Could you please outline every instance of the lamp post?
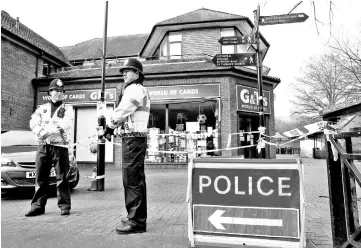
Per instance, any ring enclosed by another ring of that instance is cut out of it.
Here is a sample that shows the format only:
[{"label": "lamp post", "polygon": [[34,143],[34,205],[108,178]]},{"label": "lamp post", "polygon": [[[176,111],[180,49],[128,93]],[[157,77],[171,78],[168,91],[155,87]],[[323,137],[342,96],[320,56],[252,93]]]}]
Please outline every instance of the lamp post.
[{"label": "lamp post", "polygon": [[104,115],[104,112],[106,108],[106,102],[104,101],[105,81],[105,63],[107,35],[107,25],[108,5],[108,1],[106,1],[105,10],[105,14],[104,35],[103,42],[102,65],[102,70],[101,87],[100,102],[97,103],[98,117],[98,127],[97,158],[97,184],[96,191],[104,191],[104,186],[105,180],[104,176],[105,172],[105,138],[103,137],[104,131],[106,127],[106,119]]}]

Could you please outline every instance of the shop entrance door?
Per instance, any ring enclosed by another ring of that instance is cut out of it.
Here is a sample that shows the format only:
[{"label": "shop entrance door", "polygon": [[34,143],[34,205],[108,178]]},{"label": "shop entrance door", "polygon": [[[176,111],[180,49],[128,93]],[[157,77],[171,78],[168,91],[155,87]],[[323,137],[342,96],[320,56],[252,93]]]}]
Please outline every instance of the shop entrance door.
[{"label": "shop entrance door", "polygon": [[[259,126],[259,119],[258,115],[249,115],[239,114],[238,123],[238,132],[246,132],[257,131]],[[238,135],[238,146],[242,146],[253,145],[257,144],[258,138],[259,138],[259,134],[255,133],[256,134],[249,134],[247,133],[243,135]],[[238,154],[239,156],[243,156],[245,158],[257,158],[258,156],[257,149],[255,145],[254,147],[238,149]]]},{"label": "shop entrance door", "polygon": [[[97,133],[96,129],[98,121],[96,106],[85,106],[83,107],[77,107],[76,110],[76,142],[81,142],[80,147],[76,152],[76,160],[79,162],[97,162],[97,154],[90,153],[89,147],[90,143],[95,140],[87,138],[90,137]],[[113,162],[113,142],[106,142],[105,155],[105,162]],[[109,112],[113,109],[112,106],[107,106],[107,111]]]}]

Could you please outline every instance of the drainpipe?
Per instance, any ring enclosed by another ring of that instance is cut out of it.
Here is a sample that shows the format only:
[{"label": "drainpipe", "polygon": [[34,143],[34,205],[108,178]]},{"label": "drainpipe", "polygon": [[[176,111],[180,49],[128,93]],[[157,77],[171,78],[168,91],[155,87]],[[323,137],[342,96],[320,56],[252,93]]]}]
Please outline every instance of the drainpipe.
[{"label": "drainpipe", "polygon": [[36,79],[38,77],[38,73],[39,59],[39,55],[36,55],[36,62],[35,75]]}]

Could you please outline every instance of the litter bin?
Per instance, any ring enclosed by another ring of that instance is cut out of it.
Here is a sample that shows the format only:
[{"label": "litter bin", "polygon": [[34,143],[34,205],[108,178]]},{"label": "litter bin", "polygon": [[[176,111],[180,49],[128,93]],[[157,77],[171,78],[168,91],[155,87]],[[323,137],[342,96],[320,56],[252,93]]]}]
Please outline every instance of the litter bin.
[{"label": "litter bin", "polygon": [[311,157],[315,158],[318,158],[319,154],[316,155],[316,151],[320,150],[318,149],[320,148],[313,148],[313,156]]}]

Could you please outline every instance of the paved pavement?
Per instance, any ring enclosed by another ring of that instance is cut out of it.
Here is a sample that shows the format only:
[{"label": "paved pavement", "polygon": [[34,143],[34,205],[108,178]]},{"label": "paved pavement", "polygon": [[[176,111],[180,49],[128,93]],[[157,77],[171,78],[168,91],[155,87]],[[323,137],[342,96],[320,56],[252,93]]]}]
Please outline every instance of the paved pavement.
[{"label": "paved pavement", "polygon": [[[82,177],[77,187],[72,193],[72,211],[70,216],[60,216],[60,211],[56,205],[56,197],[49,198],[45,215],[28,218],[24,217],[24,213],[29,209],[31,194],[15,194],[2,196],[1,205],[1,247],[23,248],[60,247],[108,247],[189,247],[187,233],[187,204],[185,203],[187,179],[187,170],[164,170],[146,169],[148,196],[148,217],[147,232],[142,234],[125,235],[118,235],[114,229],[120,222],[120,218],[126,216],[121,175],[121,171],[117,169],[106,169],[105,192],[91,192],[86,190],[90,185],[90,180]],[[307,198],[306,227],[307,247],[332,247],[327,183],[326,164],[325,160],[304,159],[305,171],[305,189]],[[90,169],[80,168],[83,176],[93,174]]]}]

